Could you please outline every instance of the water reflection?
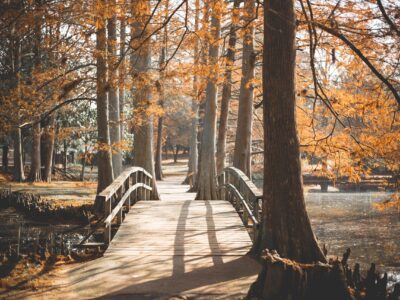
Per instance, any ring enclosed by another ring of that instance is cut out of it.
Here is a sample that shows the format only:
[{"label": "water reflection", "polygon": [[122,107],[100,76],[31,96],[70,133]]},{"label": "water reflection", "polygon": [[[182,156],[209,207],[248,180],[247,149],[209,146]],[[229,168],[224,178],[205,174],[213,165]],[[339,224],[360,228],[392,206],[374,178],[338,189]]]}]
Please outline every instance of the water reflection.
[{"label": "water reflection", "polygon": [[0,254],[4,256],[10,256],[18,254],[29,254],[34,253],[41,254],[47,251],[56,254],[68,255],[73,245],[78,243],[88,232],[88,227],[66,224],[51,224],[29,220],[12,208],[0,210]]},{"label": "water reflection", "polygon": [[310,192],[306,194],[306,202],[307,208],[315,234],[321,243],[325,243],[328,249],[328,254],[341,257],[341,256],[349,246],[352,252],[349,262],[352,266],[356,261],[361,264],[363,269],[367,269],[372,262],[376,262],[378,270],[387,271],[389,276],[389,280],[393,282],[400,281],[400,215],[396,210],[378,211],[373,207],[373,203],[381,201],[388,198],[389,194],[385,193],[341,193],[337,192],[331,193]]}]

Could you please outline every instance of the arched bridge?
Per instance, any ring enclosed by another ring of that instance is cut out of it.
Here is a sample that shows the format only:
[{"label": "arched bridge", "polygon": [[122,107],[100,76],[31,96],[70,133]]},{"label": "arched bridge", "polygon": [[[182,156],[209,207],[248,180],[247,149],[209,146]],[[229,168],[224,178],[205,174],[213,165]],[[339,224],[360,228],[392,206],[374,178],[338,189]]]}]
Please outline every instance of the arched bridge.
[{"label": "arched bridge", "polygon": [[[118,299],[124,295],[129,299],[169,299],[175,295],[198,297],[208,299],[239,299],[245,295],[259,271],[258,263],[246,255],[251,248],[253,239],[258,231],[261,193],[242,172],[234,168],[228,168],[218,178],[221,200],[194,200],[196,194],[188,192],[189,186],[181,184],[183,177],[173,176],[157,183],[161,200],[150,201],[152,175],[141,168],[133,167],[125,171],[105,190],[97,196],[104,204],[104,217],[101,222],[106,250],[103,257],[71,268],[65,271],[66,293],[81,298],[109,297]],[[102,246],[89,242],[85,239],[80,247]]]}]

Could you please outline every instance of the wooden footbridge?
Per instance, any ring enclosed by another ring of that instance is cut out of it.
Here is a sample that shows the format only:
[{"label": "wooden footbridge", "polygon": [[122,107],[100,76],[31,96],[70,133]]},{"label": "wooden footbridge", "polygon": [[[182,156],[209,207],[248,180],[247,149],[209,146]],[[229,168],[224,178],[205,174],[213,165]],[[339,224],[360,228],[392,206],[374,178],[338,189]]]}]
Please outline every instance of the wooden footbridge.
[{"label": "wooden footbridge", "polygon": [[[257,235],[260,193],[249,179],[237,169],[229,168],[219,177],[221,200],[206,201],[194,200],[196,194],[188,192],[189,186],[181,184],[183,177],[168,177],[163,181],[157,183],[161,201],[150,201],[151,177],[144,169],[134,167],[125,171],[105,191],[98,195],[104,203],[104,242],[108,245],[104,257],[68,268],[60,275],[63,279],[63,284],[55,289],[71,298],[138,299],[170,299],[176,296],[186,296],[202,299],[239,299],[245,296],[251,284],[255,279],[259,271],[259,264],[247,255],[252,245],[252,238]],[[58,292],[47,296],[59,296]]]}]

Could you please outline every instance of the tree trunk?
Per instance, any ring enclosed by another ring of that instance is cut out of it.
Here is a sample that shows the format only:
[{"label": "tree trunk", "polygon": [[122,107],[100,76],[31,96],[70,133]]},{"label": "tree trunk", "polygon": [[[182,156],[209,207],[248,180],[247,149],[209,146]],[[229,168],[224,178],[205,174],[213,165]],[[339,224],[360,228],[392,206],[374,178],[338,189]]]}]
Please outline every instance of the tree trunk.
[{"label": "tree trunk", "polygon": [[[202,165],[201,161],[202,157],[201,153],[203,145],[202,142],[204,127],[205,118],[206,94],[202,92],[201,98],[198,92],[198,119],[197,142],[198,147],[197,166],[197,170],[195,182],[193,186],[192,191],[198,191],[198,180]],[[204,1],[203,10],[203,15],[201,20],[202,26],[201,30],[204,32],[210,31],[210,23],[209,25],[211,3],[207,0],[208,1]],[[208,52],[210,45],[208,38],[203,38],[201,42],[202,46],[202,51],[199,60],[199,65],[206,66],[209,59]],[[208,82],[208,78],[203,76],[201,81]],[[199,8],[195,9],[199,11]],[[203,82],[200,83],[203,84]]]},{"label": "tree trunk", "polygon": [[168,147],[166,146],[164,146],[165,158],[167,161],[169,159],[168,152]]},{"label": "tree trunk", "polygon": [[162,180],[163,178],[162,165],[162,144],[163,124],[163,118],[161,115],[158,119],[157,132],[157,142],[156,146],[155,163],[155,175],[157,180]]},{"label": "tree trunk", "polygon": [[[191,127],[190,131],[189,148],[188,171],[188,175],[184,181],[185,184],[190,183],[192,187],[196,185],[196,179],[198,168],[198,139],[198,131],[199,91],[199,77],[196,71],[193,77],[193,81],[192,110]],[[199,7],[200,5],[199,0],[195,0],[195,32],[198,32],[199,28]],[[197,37],[195,39],[194,52],[193,59],[194,65],[198,65],[199,59],[199,41]]]},{"label": "tree trunk", "polygon": [[22,128],[18,127],[14,130],[13,134],[14,144],[14,181],[21,182],[25,181],[24,166],[23,162],[22,139],[21,129]]},{"label": "tree trunk", "polygon": [[[15,128],[12,133],[14,153],[14,161],[13,180],[19,182],[25,181],[24,164],[23,154],[22,135],[21,129],[19,126],[15,126]],[[12,43],[12,60],[13,62],[12,67],[13,75],[15,78],[15,85],[18,90],[18,95],[21,95],[20,81],[21,61],[21,46],[20,39],[17,37]],[[15,24],[12,29],[15,30]],[[19,119],[19,116],[16,117]]]},{"label": "tree trunk", "polygon": [[[112,151],[112,162],[114,178],[118,177],[122,170],[122,159],[121,146],[120,144],[121,140],[120,133],[121,135],[120,118],[120,107],[117,88],[117,83],[116,72],[114,69],[115,62],[117,58],[116,47],[116,15],[114,12],[111,18],[107,19],[108,43],[108,89],[109,111],[109,119],[110,123],[109,127],[110,135],[110,140]],[[111,9],[115,9],[116,4],[115,0],[110,0],[109,2]]]},{"label": "tree trunk", "polygon": [[85,173],[86,163],[88,148],[86,144],[85,146],[84,152],[82,160],[82,166],[80,178],[81,181],[84,181]]},{"label": "tree trunk", "polygon": [[[198,168],[198,142],[197,138],[198,132],[198,108],[197,97],[196,99],[192,99],[192,110],[193,116],[191,122],[190,145],[188,167],[188,175],[190,175],[192,179],[191,178],[193,187],[196,183],[196,180]],[[197,90],[197,88],[194,89]]]},{"label": "tree trunk", "polygon": [[43,149],[42,156],[42,162],[44,167],[43,174],[43,181],[50,182],[51,182],[52,176],[52,171],[53,159],[55,140],[55,116],[51,116],[50,119],[50,123],[45,129],[42,135],[42,146],[43,144],[42,151]]},{"label": "tree trunk", "polygon": [[[200,167],[197,181],[197,192],[196,199],[201,200],[209,200],[218,199],[216,177],[215,150],[216,127],[217,107],[217,80],[218,76],[217,72],[211,72],[208,79],[206,91],[206,103],[204,121],[204,129],[202,135],[202,148],[200,153],[201,169]],[[222,3],[218,3],[222,0],[212,0],[210,4],[213,8],[217,7],[217,9],[213,9],[212,13],[211,28],[211,33],[212,41],[209,46],[209,65],[214,69],[218,63],[219,51],[220,27],[221,13],[219,8]]]},{"label": "tree trunk", "polygon": [[63,163],[64,172],[65,174],[67,173],[68,161],[68,145],[66,140],[65,138],[63,142],[64,150],[64,154],[63,158],[64,162]]},{"label": "tree trunk", "polygon": [[[54,153],[55,145],[56,129],[55,131],[57,113],[55,112],[48,117],[48,123],[45,127],[42,134],[42,147],[41,152],[42,164],[43,168],[42,177],[43,181],[47,182],[51,182],[52,178],[53,171],[54,165]],[[55,31],[53,36],[52,26],[50,26],[47,36],[51,37],[51,47],[46,48],[46,55],[48,59],[45,60],[47,67],[54,67],[61,57],[59,51],[52,51],[60,42],[60,34],[61,21],[57,21],[55,25]]]},{"label": "tree trunk", "polygon": [[41,156],[40,152],[41,136],[41,131],[40,122],[38,122],[32,126],[32,140],[31,159],[30,172],[28,177],[28,181],[33,182],[37,182],[41,181]]},{"label": "tree trunk", "polygon": [[[107,71],[106,62],[104,57],[106,53],[106,32],[104,19],[101,15],[97,20],[99,24],[96,31],[96,47],[97,55],[96,53],[97,75],[97,106],[98,148],[97,162],[98,168],[98,183],[97,192],[99,193],[105,189],[109,185],[113,182],[113,176],[112,157],[110,149],[109,117],[108,110],[108,102],[106,90],[106,79]],[[102,203],[95,203],[96,212],[100,212],[102,207]]]},{"label": "tree trunk", "polygon": [[126,33],[126,18],[124,8],[121,11],[122,16],[120,22],[120,55],[122,60],[119,67],[119,96],[120,128],[120,138],[122,142],[125,138],[124,117],[125,94],[125,87],[126,65],[125,53]]},{"label": "tree trunk", "polygon": [[[168,24],[165,25],[163,34],[161,39],[162,47],[160,53],[159,68],[160,66],[159,93],[159,104],[162,108],[164,107],[165,89],[165,72],[163,69],[165,65],[167,53],[168,28]],[[158,118],[157,139],[155,159],[155,170],[156,180],[163,180],[162,163],[162,144],[163,122],[163,117],[162,115]],[[165,17],[164,22],[168,17],[169,0],[167,0],[165,4]]]},{"label": "tree trunk", "polygon": [[345,276],[345,271],[341,263],[337,261],[332,265],[318,263],[314,264],[301,264],[295,261],[280,258],[280,256],[276,254],[267,253],[262,261],[263,268],[256,281],[250,288],[247,298],[255,300],[257,299],[268,300],[290,300],[294,299],[299,300],[354,300],[348,291]]},{"label": "tree trunk", "polygon": [[255,0],[245,0],[244,7],[245,12],[244,23],[249,25],[244,29],[245,31],[243,42],[242,69],[242,74],[239,99],[239,110],[237,125],[233,165],[244,172],[251,179],[251,155],[252,133],[253,111],[253,84],[255,64],[254,41],[254,25],[252,21],[255,15]]},{"label": "tree trunk", "polygon": [[3,170],[4,172],[8,172],[8,160],[9,148],[8,144],[4,144],[2,148],[2,164]]},{"label": "tree trunk", "polygon": [[[150,3],[146,0],[138,0],[133,3],[132,12],[134,19],[134,23],[132,27],[132,36],[136,38],[140,36],[140,39],[143,43],[140,48],[132,54],[131,59],[134,81],[137,85],[134,97],[134,106],[143,109],[145,112],[151,104],[151,89],[149,77],[149,71],[151,67],[151,50],[149,41],[144,41],[147,36],[147,32],[143,32],[150,10]],[[152,187],[153,189],[151,197],[154,201],[159,199],[156,183],[154,164],[153,135],[153,116],[145,113],[137,117],[143,118],[141,126],[135,126],[134,131],[133,160],[135,166],[144,167],[153,177]]]},{"label": "tree trunk", "polygon": [[[36,182],[41,181],[41,157],[40,153],[41,135],[41,131],[40,116],[37,111],[33,113],[39,116],[34,117],[34,121],[35,123],[32,127],[32,138],[31,161],[30,172],[28,177],[28,181],[32,182]],[[33,47],[34,61],[34,65],[33,69],[38,72],[41,68],[41,52],[42,30],[41,26],[43,21],[41,15],[36,15],[34,18],[34,43]],[[41,5],[41,0],[36,0],[35,3],[39,8]],[[32,73],[28,75],[32,77]]]},{"label": "tree trunk", "polygon": [[216,158],[217,170],[217,174],[221,174],[225,167],[226,153],[226,145],[229,109],[229,105],[231,96],[232,82],[232,70],[235,60],[237,34],[236,33],[238,25],[237,20],[239,17],[239,7],[242,0],[235,0],[233,6],[230,31],[227,54],[226,55],[226,68],[224,76],[224,81],[222,90],[221,107],[219,123],[217,143],[217,151]]},{"label": "tree trunk", "polygon": [[[23,165],[26,166],[26,157],[27,159],[26,151],[27,151],[23,146],[22,151],[22,153]],[[21,134],[21,139],[23,138]]]},{"label": "tree trunk", "polygon": [[178,146],[177,144],[174,148],[174,163],[177,163],[178,161],[178,156],[180,148],[179,144]]},{"label": "tree trunk", "polygon": [[51,171],[52,175],[55,175],[56,158],[57,151],[56,148],[56,139],[54,142],[54,148],[52,158],[52,166]]},{"label": "tree trunk", "polygon": [[294,0],[266,0],[265,4],[263,83],[264,103],[263,107],[264,117],[264,158],[263,221],[259,238],[253,250],[259,253],[263,248],[276,249],[281,256],[305,263],[319,261],[325,262],[326,258],[319,247],[313,233],[305,205],[302,183],[299,144],[296,125],[295,106],[295,59],[296,55],[295,38],[296,22],[294,8]]}]

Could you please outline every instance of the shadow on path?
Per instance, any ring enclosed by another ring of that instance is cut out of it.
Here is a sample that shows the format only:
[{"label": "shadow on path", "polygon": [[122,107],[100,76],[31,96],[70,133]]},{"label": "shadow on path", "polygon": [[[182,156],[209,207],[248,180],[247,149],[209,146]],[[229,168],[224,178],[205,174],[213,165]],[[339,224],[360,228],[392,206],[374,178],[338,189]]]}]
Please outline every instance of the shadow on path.
[{"label": "shadow on path", "polygon": [[[215,223],[213,217],[213,211],[212,207],[209,202],[210,201],[204,201],[206,206],[206,219],[207,227],[208,241],[211,252],[212,253],[216,253],[220,252],[220,249],[216,234]],[[212,256],[212,258],[214,265],[223,264],[223,261],[221,256],[217,255],[218,256]]]},{"label": "shadow on path", "polygon": [[[224,283],[224,295],[229,289],[229,284],[234,284],[237,290],[238,282],[228,283],[228,281],[258,274],[259,266],[257,262],[248,256],[243,256],[223,264],[215,265],[211,267],[197,269],[187,273],[174,274],[171,276],[137,284],[133,284],[119,290],[98,298],[99,299],[122,299],[119,297],[138,295],[148,295],[148,298],[136,298],[139,299],[166,299],[156,292],[162,287],[165,296],[179,295],[187,291],[197,289],[196,293],[203,296],[207,294],[207,287],[214,284]],[[246,293],[251,283],[248,279],[243,281],[243,292]],[[130,299],[136,299],[131,297]]]},{"label": "shadow on path", "polygon": [[174,245],[173,268],[173,275],[183,274],[185,272],[185,268],[184,255],[177,255],[177,251],[179,252],[182,248],[184,253],[185,238],[185,234],[186,222],[188,216],[190,203],[191,201],[187,199],[182,206],[177,225],[176,233],[174,241]]}]

